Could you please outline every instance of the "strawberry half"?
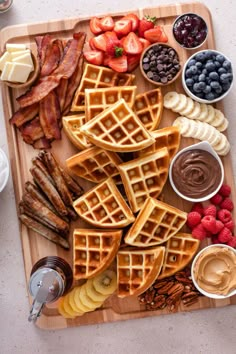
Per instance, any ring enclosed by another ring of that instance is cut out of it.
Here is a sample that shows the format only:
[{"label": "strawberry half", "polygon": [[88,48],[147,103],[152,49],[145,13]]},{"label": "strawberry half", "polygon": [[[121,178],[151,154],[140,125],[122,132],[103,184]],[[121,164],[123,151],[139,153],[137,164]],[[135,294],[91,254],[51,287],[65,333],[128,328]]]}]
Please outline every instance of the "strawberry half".
[{"label": "strawberry half", "polygon": [[108,38],[107,40],[106,53],[111,56],[114,57],[118,57],[122,55],[123,53],[123,49],[119,40],[117,39]]},{"label": "strawberry half", "polygon": [[163,28],[160,26],[155,26],[154,28],[147,30],[144,33],[144,38],[151,42],[152,43],[160,42],[164,43],[168,41],[168,39],[165,33]]},{"label": "strawberry half", "polygon": [[94,50],[90,50],[92,51],[86,51],[83,53],[86,60],[90,63],[96,65],[102,65],[103,61],[103,52]]},{"label": "strawberry half", "polygon": [[130,31],[131,33],[132,28],[132,24],[131,20],[125,19],[121,20],[119,20],[115,22],[114,30],[118,37],[121,37],[127,35]]},{"label": "strawberry half", "polygon": [[105,32],[108,31],[112,31],[114,27],[114,21],[112,17],[110,16],[106,16],[101,19],[100,20],[100,25],[101,29]]},{"label": "strawberry half", "polygon": [[90,25],[90,29],[92,33],[96,35],[97,34],[103,33],[102,32],[102,30],[100,26],[100,22],[99,18],[95,17],[92,17],[89,24]]},{"label": "strawberry half", "polygon": [[143,49],[142,43],[139,41],[139,37],[133,32],[130,32],[125,38],[122,42],[124,50],[128,54],[136,55],[141,53]]},{"label": "strawberry half", "polygon": [[122,55],[122,56],[115,58],[110,59],[108,62],[108,66],[112,69],[117,72],[126,72],[128,67],[127,58],[127,56],[126,55]]},{"label": "strawberry half", "polygon": [[139,37],[143,37],[144,39],[144,32],[150,29],[154,28],[155,23],[157,19],[156,17],[151,17],[148,15],[139,21],[138,33]]},{"label": "strawberry half", "polygon": [[97,48],[95,49],[101,50],[105,52],[106,50],[107,42],[107,38],[105,34],[103,34],[105,33],[101,34],[93,38],[93,45]]},{"label": "strawberry half", "polygon": [[128,66],[127,68],[127,72],[131,72],[136,69],[139,65],[140,59],[140,55],[128,55],[127,58],[127,62]]},{"label": "strawberry half", "polygon": [[134,32],[138,29],[139,25],[139,21],[140,21],[137,15],[133,13],[130,13],[125,16],[123,17],[122,18],[123,21],[124,19],[127,20],[127,19],[131,21],[132,23],[132,31]]}]

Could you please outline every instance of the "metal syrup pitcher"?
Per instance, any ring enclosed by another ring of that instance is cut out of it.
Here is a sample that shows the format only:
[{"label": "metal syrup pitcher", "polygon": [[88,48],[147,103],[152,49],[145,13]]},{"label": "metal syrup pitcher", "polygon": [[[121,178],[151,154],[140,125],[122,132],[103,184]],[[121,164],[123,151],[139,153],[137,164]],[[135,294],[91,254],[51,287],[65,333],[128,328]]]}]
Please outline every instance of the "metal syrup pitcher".
[{"label": "metal syrup pitcher", "polygon": [[69,264],[63,259],[59,257],[55,256],[50,256],[41,259],[34,265],[31,272],[31,276],[29,282],[29,291],[31,295],[34,299],[30,310],[30,314],[28,318],[29,322],[36,322],[37,319],[41,314],[43,308],[46,303],[50,303],[56,301],[60,297],[64,295],[70,288],[72,284],[73,280],[73,275],[72,270]]}]

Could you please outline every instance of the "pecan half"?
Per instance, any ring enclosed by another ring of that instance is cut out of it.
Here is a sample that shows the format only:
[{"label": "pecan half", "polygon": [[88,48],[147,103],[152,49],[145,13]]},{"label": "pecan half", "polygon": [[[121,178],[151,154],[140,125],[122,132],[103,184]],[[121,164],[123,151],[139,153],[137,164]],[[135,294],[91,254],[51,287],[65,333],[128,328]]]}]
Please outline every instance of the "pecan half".
[{"label": "pecan half", "polygon": [[158,289],[158,293],[161,294],[167,294],[169,290],[173,287],[174,283],[174,281],[169,281],[171,282],[167,282],[165,285]]}]

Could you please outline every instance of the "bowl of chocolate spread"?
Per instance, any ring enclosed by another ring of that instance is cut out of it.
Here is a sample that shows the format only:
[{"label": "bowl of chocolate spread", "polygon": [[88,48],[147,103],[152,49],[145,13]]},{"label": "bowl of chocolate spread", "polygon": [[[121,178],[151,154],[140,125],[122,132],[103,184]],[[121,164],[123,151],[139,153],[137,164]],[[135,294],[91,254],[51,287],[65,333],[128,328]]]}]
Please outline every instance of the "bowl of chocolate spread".
[{"label": "bowl of chocolate spread", "polygon": [[183,149],[177,153],[171,163],[169,171],[169,179],[172,187],[177,194],[182,198],[191,202],[202,202],[208,200],[216,194],[222,185],[224,178],[224,169],[220,158],[208,142],[204,141],[190,146]]}]

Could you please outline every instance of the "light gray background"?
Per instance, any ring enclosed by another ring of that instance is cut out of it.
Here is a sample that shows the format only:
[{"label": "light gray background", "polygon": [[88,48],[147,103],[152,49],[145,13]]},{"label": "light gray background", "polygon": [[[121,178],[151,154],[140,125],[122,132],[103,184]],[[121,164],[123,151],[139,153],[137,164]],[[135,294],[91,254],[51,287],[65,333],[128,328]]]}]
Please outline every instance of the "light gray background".
[{"label": "light gray background", "polygon": [[[67,329],[58,331],[45,331],[39,330],[27,322],[29,307],[24,276],[22,254],[17,221],[12,182],[10,177],[7,187],[0,195],[0,354],[67,353],[71,354],[78,353],[123,353],[194,354],[206,353],[225,354],[235,353],[236,343],[236,306],[231,306],[227,308],[206,310],[182,314],[176,314],[144,319]],[[171,3],[171,1],[157,0],[122,0],[116,1],[106,0],[102,1],[90,0],[14,0],[13,8],[7,13],[0,15],[0,28],[9,25],[24,23],[30,23],[70,17],[81,16],[114,12]],[[212,14],[217,48],[231,59],[236,71],[236,2],[232,0],[209,0],[203,2],[208,6]],[[225,100],[225,112],[230,121],[230,128],[229,132],[232,149],[234,171],[236,175],[236,134],[235,129],[236,95],[234,89]],[[6,136],[1,103],[0,104],[0,147],[8,154]]]}]

